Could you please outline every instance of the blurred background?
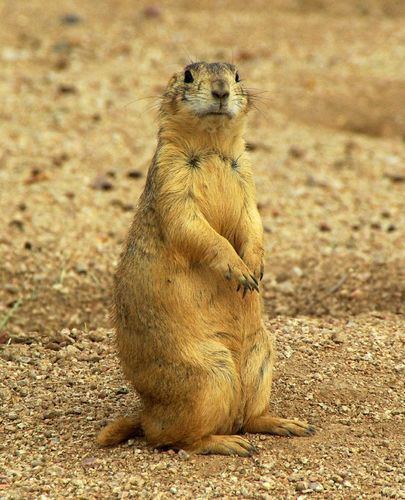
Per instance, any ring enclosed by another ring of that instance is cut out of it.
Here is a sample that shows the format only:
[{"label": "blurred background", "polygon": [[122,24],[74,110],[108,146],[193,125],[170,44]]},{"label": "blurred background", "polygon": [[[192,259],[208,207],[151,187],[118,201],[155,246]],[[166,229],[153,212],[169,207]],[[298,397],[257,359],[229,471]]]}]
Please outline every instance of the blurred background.
[{"label": "blurred background", "polygon": [[377,309],[399,312],[404,306],[404,246],[405,28],[405,3],[393,0],[317,0],[166,2],[154,3],[126,0],[36,1],[25,2],[3,1],[0,5],[0,146],[1,274],[0,309],[9,331],[105,324],[113,270],[156,144],[158,99],[172,73],[192,60],[224,60],[236,63],[247,86],[258,90],[259,100],[251,116],[247,137],[258,185],[258,200],[266,231],[267,269],[264,294],[268,315],[344,315]]}]

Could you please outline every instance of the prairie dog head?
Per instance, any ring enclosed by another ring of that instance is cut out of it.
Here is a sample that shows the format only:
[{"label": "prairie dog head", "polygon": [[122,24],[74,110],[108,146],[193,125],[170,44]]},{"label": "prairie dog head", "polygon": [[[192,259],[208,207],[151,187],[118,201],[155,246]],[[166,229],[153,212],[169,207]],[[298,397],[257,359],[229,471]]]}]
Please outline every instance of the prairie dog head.
[{"label": "prairie dog head", "polygon": [[169,112],[183,120],[186,126],[188,122],[195,122],[197,118],[211,126],[220,126],[238,119],[246,114],[249,109],[249,96],[240,79],[238,71],[234,65],[227,63],[216,63],[197,62],[188,65],[180,72],[173,75],[163,96],[162,113]]}]

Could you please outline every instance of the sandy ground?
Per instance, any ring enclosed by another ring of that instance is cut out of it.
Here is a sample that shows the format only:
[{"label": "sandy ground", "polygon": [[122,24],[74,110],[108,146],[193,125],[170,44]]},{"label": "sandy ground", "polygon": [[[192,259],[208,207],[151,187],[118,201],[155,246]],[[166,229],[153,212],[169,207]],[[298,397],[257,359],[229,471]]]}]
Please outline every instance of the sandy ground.
[{"label": "sandy ground", "polygon": [[[403,498],[403,362],[405,266],[405,146],[405,3],[393,0],[357,1],[295,0],[260,2],[174,2],[160,5],[129,1],[6,1],[0,2],[0,454],[0,498],[212,498]],[[320,429],[309,439],[248,436],[260,449],[254,458],[195,457],[151,450],[139,439],[110,450],[97,449],[94,436],[106,421],[131,411],[137,399],[119,371],[108,316],[112,275],[155,145],[157,99],[172,72],[191,59],[235,61],[249,86],[266,91],[251,116],[247,138],[255,167],[259,204],[266,232],[267,262],[263,291],[269,327],[277,337],[278,353],[272,407],[275,415],[308,419]]]}]

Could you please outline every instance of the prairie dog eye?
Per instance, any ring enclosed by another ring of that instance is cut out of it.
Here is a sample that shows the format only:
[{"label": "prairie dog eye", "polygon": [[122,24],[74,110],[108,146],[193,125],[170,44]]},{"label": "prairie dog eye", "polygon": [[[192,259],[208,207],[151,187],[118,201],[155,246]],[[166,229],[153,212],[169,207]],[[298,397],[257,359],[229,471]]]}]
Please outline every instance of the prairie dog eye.
[{"label": "prairie dog eye", "polygon": [[192,83],[194,80],[193,76],[190,70],[186,70],[184,74],[184,82],[187,83]]},{"label": "prairie dog eye", "polygon": [[240,77],[238,72],[236,72],[235,77],[235,82],[239,82],[240,81]]}]

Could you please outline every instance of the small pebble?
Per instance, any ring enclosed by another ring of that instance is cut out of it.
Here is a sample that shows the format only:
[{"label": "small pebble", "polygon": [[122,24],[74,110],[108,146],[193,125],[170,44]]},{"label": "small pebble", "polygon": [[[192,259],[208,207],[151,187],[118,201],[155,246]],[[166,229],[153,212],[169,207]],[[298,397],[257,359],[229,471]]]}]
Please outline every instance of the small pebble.
[{"label": "small pebble", "polygon": [[295,275],[299,277],[302,277],[304,275],[304,271],[299,267],[298,266],[294,266],[292,270]]},{"label": "small pebble", "polygon": [[92,188],[96,190],[109,191],[113,189],[113,185],[108,176],[104,175],[98,175],[92,182],[90,186]]},{"label": "small pebble", "polygon": [[129,389],[126,387],[121,387],[116,390],[116,394],[127,394],[129,393]]},{"label": "small pebble", "polygon": [[338,344],[344,343],[345,341],[345,337],[342,331],[339,330],[332,333],[332,341]]},{"label": "small pebble", "polygon": [[79,274],[87,274],[87,266],[85,264],[81,263],[77,263],[75,266],[75,271]]},{"label": "small pebble", "polygon": [[185,450],[181,449],[180,449],[178,453],[179,458],[182,460],[189,460],[190,456]]},{"label": "small pebble", "polygon": [[143,11],[144,16],[148,18],[157,18],[161,17],[162,13],[162,12],[161,8],[157,5],[155,5],[151,4],[151,5],[146,6]]},{"label": "small pebble", "polygon": [[77,89],[74,85],[70,84],[60,84],[57,88],[57,92],[62,95],[75,94],[77,93]]},{"label": "small pebble", "polygon": [[288,154],[293,158],[299,159],[304,157],[306,152],[305,151],[304,149],[296,145],[292,145],[289,149]]},{"label": "small pebble", "polygon": [[276,285],[276,289],[285,295],[293,295],[295,290],[295,288],[292,282],[290,281],[286,281],[279,283]]},{"label": "small pebble", "polygon": [[8,284],[8,283],[3,286],[5,290],[11,294],[14,294],[18,293],[19,289],[18,287],[12,284]]},{"label": "small pebble", "polygon": [[319,227],[320,231],[325,232],[330,232],[331,230],[331,228],[329,224],[325,222],[321,222],[318,227]]},{"label": "small pebble", "polygon": [[324,489],[321,483],[317,482],[313,482],[309,483],[309,489],[313,490],[311,491],[320,492],[324,490]]},{"label": "small pebble", "polygon": [[78,15],[74,13],[67,13],[61,17],[61,22],[64,24],[68,25],[72,25],[80,23],[82,20],[82,18]]},{"label": "small pebble", "polygon": [[95,331],[91,331],[88,336],[90,337],[88,338],[94,342],[101,342],[105,340],[105,335],[102,334],[102,333]]},{"label": "small pebble", "polygon": [[127,172],[127,177],[133,179],[138,179],[142,177],[143,177],[143,173],[141,171],[133,169]]},{"label": "small pebble", "polygon": [[289,273],[283,271],[283,272],[277,274],[275,280],[276,278],[276,282],[280,284],[281,283],[286,282],[290,277]]},{"label": "small pebble", "polygon": [[295,487],[297,491],[303,491],[308,490],[309,486],[309,483],[306,481],[298,481]]}]

